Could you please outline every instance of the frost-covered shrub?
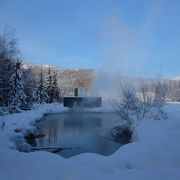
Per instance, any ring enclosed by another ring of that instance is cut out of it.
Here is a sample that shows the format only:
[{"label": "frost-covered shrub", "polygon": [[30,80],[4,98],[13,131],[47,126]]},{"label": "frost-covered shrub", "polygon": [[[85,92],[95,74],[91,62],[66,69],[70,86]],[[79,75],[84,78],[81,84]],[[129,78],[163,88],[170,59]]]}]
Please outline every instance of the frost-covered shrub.
[{"label": "frost-covered shrub", "polygon": [[156,120],[167,119],[168,117],[166,112],[164,111],[163,106],[164,106],[167,92],[167,91],[166,87],[165,89],[163,84],[159,79],[155,81],[153,85],[154,99],[153,97],[151,112],[151,117]]},{"label": "frost-covered shrub", "polygon": [[22,111],[20,108],[16,107],[11,107],[7,108],[9,109],[9,114],[17,113],[21,113]]},{"label": "frost-covered shrub", "polygon": [[164,111],[163,106],[165,102],[166,93],[160,81],[158,79],[158,81],[154,83],[152,90],[153,91],[153,95],[154,96],[150,95],[148,86],[143,83],[140,88],[140,92],[141,96],[137,96],[137,90],[132,86],[121,86],[121,96],[120,94],[121,99],[119,101],[115,100],[112,102],[112,106],[119,115],[122,120],[126,121],[127,125],[132,126],[135,120],[140,120],[146,118],[146,117],[155,119],[156,120],[166,119],[168,114]]},{"label": "frost-covered shrub", "polygon": [[7,107],[0,107],[0,116],[6,115],[9,114],[9,108]]},{"label": "frost-covered shrub", "polygon": [[20,113],[23,111],[19,108],[15,107],[0,107],[0,116],[11,114],[16,113]]},{"label": "frost-covered shrub", "polygon": [[121,86],[121,93],[120,97],[121,97],[120,101],[113,100],[115,101],[112,102],[112,106],[119,115],[120,116],[122,120],[127,121],[125,122],[129,125],[132,125],[133,122],[132,119],[133,114],[136,114],[136,116],[139,112],[138,106],[139,102],[138,98],[137,98],[135,89],[131,87],[125,87]]}]

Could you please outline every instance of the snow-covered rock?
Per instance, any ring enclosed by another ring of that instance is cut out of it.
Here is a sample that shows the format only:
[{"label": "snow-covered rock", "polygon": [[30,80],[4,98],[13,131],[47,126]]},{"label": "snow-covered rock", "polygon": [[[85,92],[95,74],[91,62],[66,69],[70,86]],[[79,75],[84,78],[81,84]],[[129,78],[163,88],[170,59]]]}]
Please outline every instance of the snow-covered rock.
[{"label": "snow-covered rock", "polygon": [[31,152],[31,146],[29,144],[25,143],[21,145],[18,150],[21,152],[28,152],[26,153]]}]

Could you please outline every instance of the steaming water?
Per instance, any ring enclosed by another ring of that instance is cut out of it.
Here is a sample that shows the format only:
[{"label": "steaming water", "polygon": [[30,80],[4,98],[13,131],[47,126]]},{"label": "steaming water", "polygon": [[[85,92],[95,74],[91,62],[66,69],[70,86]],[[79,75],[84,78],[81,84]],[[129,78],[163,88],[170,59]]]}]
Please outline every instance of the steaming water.
[{"label": "steaming water", "polygon": [[41,133],[46,134],[46,137],[44,138],[37,139],[37,147],[59,147],[64,148],[68,147],[69,149],[64,150],[58,153],[60,155],[66,158],[82,153],[88,152],[101,154],[105,156],[109,155],[116,151],[121,145],[121,144],[115,142],[107,137],[107,133],[111,127],[115,127],[120,120],[117,114],[113,113],[94,113],[88,112],[90,113],[84,112],[66,112],[58,114],[50,114],[45,116],[41,121],[36,124]]}]

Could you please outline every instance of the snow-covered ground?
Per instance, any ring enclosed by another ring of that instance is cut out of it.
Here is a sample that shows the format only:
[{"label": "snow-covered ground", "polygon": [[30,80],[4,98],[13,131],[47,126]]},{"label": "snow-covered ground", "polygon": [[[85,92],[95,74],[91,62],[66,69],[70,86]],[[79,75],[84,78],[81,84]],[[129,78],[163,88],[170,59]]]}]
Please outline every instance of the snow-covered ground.
[{"label": "snow-covered ground", "polygon": [[[106,157],[96,154],[90,153],[86,153],[75,156],[68,159],[65,159],[55,154],[44,152],[39,152],[25,153],[17,151],[14,144],[14,140],[21,135],[13,131],[16,129],[31,129],[34,122],[42,117],[44,113],[51,112],[58,112],[68,110],[59,105],[47,105],[37,106],[34,110],[25,112],[18,114],[8,115],[3,117],[3,121],[6,121],[4,128],[0,130],[0,179],[5,180],[72,180],[96,180],[105,179],[140,180],[180,180],[180,145],[179,141],[180,135],[180,104],[175,103],[173,104],[169,104],[165,107],[169,117],[167,120],[158,121],[146,119],[140,122],[136,129],[137,135],[136,141],[132,143],[125,145],[115,152],[113,155]],[[103,107],[98,109],[92,109],[95,111],[110,111],[111,107]]]}]

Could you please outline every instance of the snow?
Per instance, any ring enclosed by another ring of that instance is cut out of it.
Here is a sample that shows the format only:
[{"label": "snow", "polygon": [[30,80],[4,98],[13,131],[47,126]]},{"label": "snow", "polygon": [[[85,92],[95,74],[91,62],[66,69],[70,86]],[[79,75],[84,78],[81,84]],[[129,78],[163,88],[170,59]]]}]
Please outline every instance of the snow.
[{"label": "snow", "polygon": [[[172,104],[167,104],[165,108],[168,113],[169,119],[158,121],[147,119],[142,120],[136,128],[136,138],[134,142],[123,146],[112,155],[107,157],[91,153],[86,153],[75,156],[68,159],[65,159],[55,154],[44,152],[23,153],[16,150],[13,142],[17,137],[21,138],[21,136],[13,131],[16,129],[24,129],[28,130],[32,129],[35,120],[42,118],[45,113],[55,113],[69,110],[67,108],[63,108],[62,105],[56,104],[51,104],[37,105],[32,111],[28,111],[17,114],[7,115],[2,118],[6,123],[4,129],[0,131],[0,179],[7,180],[37,180],[41,179],[46,180],[85,180],[97,180],[101,179],[105,180],[110,179],[117,180],[121,179],[128,180],[180,180],[180,145],[179,141],[180,133],[180,103],[170,103]],[[111,107],[105,106],[104,107],[91,109],[91,111],[102,112],[112,111]],[[89,111],[89,109],[85,109],[85,111]]]}]

